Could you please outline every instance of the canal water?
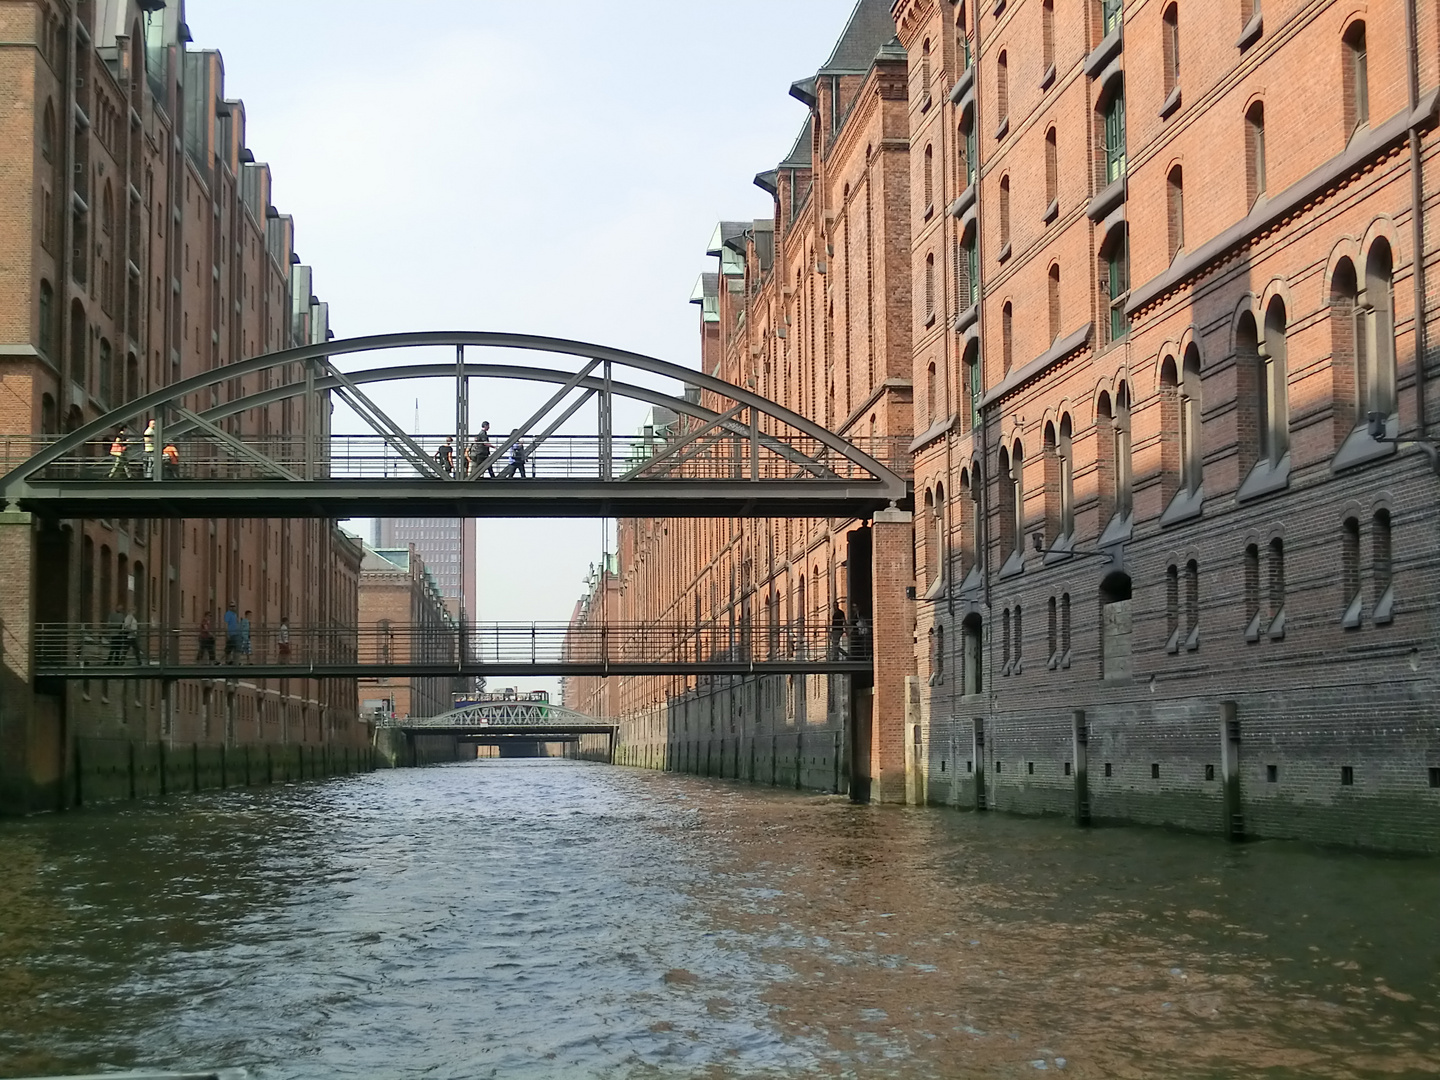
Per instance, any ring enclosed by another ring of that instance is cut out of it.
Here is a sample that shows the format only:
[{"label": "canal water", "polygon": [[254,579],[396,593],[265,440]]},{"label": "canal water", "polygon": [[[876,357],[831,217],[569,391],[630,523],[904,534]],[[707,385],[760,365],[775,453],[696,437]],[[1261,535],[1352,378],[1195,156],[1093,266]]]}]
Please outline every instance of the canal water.
[{"label": "canal water", "polygon": [[1063,822],[930,810],[859,807],[842,800],[578,762],[493,760],[254,791],[236,791],[0,823],[0,1076],[133,1068],[245,1066],[256,1077],[611,1078],[834,1077],[1016,1077],[1056,1071],[1079,1077],[1396,1077],[1440,1074],[1440,860],[1393,859],[1130,829],[1079,830]]}]

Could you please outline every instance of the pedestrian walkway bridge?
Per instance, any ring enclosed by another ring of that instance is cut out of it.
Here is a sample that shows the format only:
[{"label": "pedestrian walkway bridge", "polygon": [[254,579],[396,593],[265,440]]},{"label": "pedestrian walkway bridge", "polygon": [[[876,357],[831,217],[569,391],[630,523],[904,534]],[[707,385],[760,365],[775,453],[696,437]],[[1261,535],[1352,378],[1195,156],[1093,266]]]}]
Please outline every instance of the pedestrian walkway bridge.
[{"label": "pedestrian walkway bridge", "polygon": [[[460,517],[864,517],[907,498],[908,438],[880,436],[845,438],[774,402],[701,372],[622,350],[560,339],[503,333],[437,332],[365,337],[300,347],[216,368],[145,395],[65,434],[0,439],[0,509],[23,510],[54,518],[86,518],[439,516]],[[419,381],[442,382],[457,400],[455,429],[420,434],[401,425],[380,403],[414,398]],[[526,417],[475,416],[497,381],[538,386],[545,400]],[[667,419],[629,434],[617,430],[616,408],[626,401]],[[399,350],[408,362],[439,350],[445,362],[360,366],[340,361]],[[331,407],[340,406],[368,431],[356,435],[331,432]],[[552,368],[499,362],[538,353],[554,358]],[[237,424],[251,410],[266,410],[266,423]],[[486,441],[476,441],[480,418],[496,424]]]},{"label": "pedestrian walkway bridge", "polygon": [[248,642],[229,647],[222,628],[208,641],[197,627],[139,626],[132,634],[118,623],[39,623],[34,630],[35,673],[38,678],[141,680],[307,678],[596,676],[617,675],[675,675],[858,674],[870,671],[869,640],[838,625],[746,625],[739,621],[701,624],[633,623],[579,626],[559,622],[484,623],[461,626],[378,624],[356,627],[252,628]]}]

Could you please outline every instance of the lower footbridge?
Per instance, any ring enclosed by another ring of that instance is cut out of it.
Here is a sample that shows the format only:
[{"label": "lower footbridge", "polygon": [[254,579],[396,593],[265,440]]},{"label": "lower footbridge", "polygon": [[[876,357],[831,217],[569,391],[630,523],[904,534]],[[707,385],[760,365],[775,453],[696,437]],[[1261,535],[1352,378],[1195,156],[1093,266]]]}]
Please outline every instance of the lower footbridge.
[{"label": "lower footbridge", "polygon": [[459,742],[505,748],[547,743],[579,743],[586,735],[605,739],[605,759],[612,759],[617,724],[547,702],[475,702],[442,715],[420,718],[382,719],[376,727],[396,731],[412,742],[418,736],[437,736],[455,739]]},{"label": "lower footbridge", "polygon": [[463,624],[455,627],[379,623],[357,627],[254,627],[241,637],[193,626],[130,625],[118,620],[105,623],[39,623],[34,630],[34,672],[38,679],[223,680],[290,678],[510,677],[648,675],[743,676],[797,674],[857,675],[870,671],[869,638],[844,625],[747,624],[738,622],[575,625],[557,622]]}]

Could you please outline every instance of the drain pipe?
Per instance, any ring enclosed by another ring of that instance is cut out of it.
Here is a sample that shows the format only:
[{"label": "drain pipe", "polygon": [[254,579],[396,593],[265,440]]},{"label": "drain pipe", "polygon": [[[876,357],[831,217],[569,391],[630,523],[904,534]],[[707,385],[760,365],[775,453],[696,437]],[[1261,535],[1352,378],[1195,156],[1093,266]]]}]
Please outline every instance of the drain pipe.
[{"label": "drain pipe", "polygon": [[1426,361],[1428,350],[1428,337],[1425,319],[1426,281],[1424,259],[1424,199],[1421,138],[1414,115],[1419,103],[1419,70],[1417,0],[1406,0],[1405,10],[1406,14],[1408,94],[1410,113],[1409,139],[1412,205],[1412,274],[1414,291],[1415,395],[1417,438],[1424,442],[1428,435],[1426,396]]}]

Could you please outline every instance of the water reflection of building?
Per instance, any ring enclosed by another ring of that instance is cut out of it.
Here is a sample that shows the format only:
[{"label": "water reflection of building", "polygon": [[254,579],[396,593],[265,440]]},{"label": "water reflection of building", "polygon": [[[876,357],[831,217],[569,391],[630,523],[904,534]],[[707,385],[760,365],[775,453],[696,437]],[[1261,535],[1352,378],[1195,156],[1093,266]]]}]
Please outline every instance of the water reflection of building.
[{"label": "water reflection of building", "polygon": [[[795,147],[756,182],[776,197],[773,219],[721,223],[708,252],[717,262],[697,286],[704,370],[751,387],[878,452],[896,435],[914,468],[914,625],[875,625],[878,687],[902,664],[910,691],[882,702],[857,683],[836,694],[825,679],[725,683],[653,678],[614,679],[629,760],[820,787],[846,782],[844,728],[863,729],[904,770],[906,799],[1406,847],[1440,847],[1440,714],[1435,703],[1435,483],[1422,458],[1370,438],[1367,413],[1393,434],[1426,436],[1440,405],[1418,357],[1434,327],[1423,311],[1424,214],[1411,179],[1433,152],[1439,70],[1396,0],[1357,9],[1329,2],[1282,14],[1259,5],[986,3],[860,0],[829,62],[791,90],[810,110]],[[603,589],[612,622],[672,619],[705,629],[823,621],[838,602],[852,619],[869,609],[862,522],[622,521],[615,586]]]}]

